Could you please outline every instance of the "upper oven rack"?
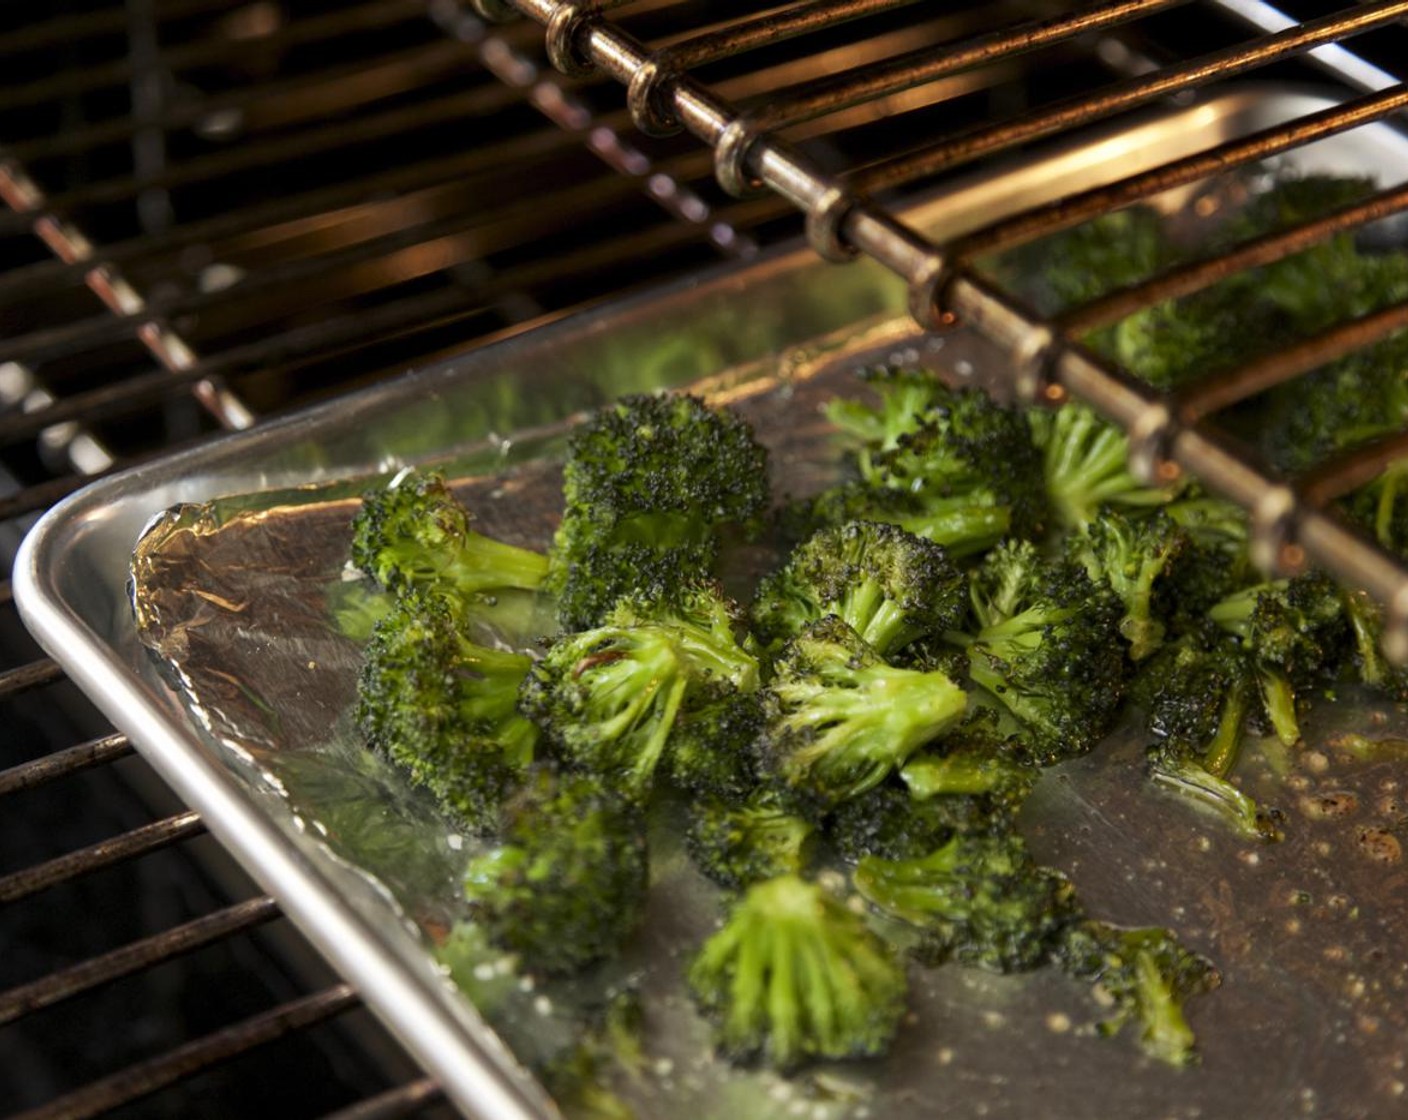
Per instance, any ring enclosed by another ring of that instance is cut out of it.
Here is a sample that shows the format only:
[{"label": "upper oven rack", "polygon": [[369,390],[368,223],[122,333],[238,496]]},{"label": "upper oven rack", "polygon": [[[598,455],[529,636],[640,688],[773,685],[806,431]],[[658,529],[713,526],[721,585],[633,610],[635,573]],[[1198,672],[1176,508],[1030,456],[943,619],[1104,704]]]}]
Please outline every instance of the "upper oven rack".
[{"label": "upper oven rack", "polygon": [[[899,275],[909,286],[911,312],[923,327],[942,332],[961,322],[985,334],[1008,352],[1013,386],[1020,400],[1057,403],[1070,394],[1085,400],[1129,433],[1132,468],[1147,481],[1168,481],[1185,469],[1250,512],[1253,558],[1266,570],[1289,575],[1313,561],[1386,604],[1385,651],[1396,661],[1408,660],[1408,566],[1336,514],[1331,504],[1408,450],[1404,432],[1285,479],[1217,429],[1215,414],[1234,403],[1408,327],[1408,303],[1390,306],[1168,395],[1160,393],[1078,343],[1083,333],[1159,301],[1207,287],[1237,269],[1272,263],[1358,224],[1408,210],[1408,191],[1387,189],[1369,200],[1047,319],[980,274],[974,261],[1098,215],[1396,114],[1408,107],[1408,84],[1345,52],[1341,41],[1403,21],[1408,0],[1374,0],[1299,23],[1254,0],[1214,0],[1215,8],[1182,0],[1122,0],[1023,16],[984,32],[809,80],[750,106],[733,102],[696,72],[788,39],[833,32],[843,24],[914,6],[918,0],[800,0],[649,43],[622,23],[641,7],[637,0],[473,0],[479,15],[498,21],[522,13],[546,27],[546,54],[563,73],[582,76],[599,69],[626,86],[632,119],[648,135],[687,131],[712,149],[717,182],[733,196],[769,189],[805,213],[809,241],[822,256],[839,263],[865,253]],[[1335,106],[1023,213],[941,245],[901,219],[894,202],[943,173],[1206,85],[1304,55],[1365,91]],[[878,105],[876,120],[889,116],[885,100],[1021,55],[1173,10],[1193,21],[1222,8],[1260,28],[1252,38],[1141,71],[1096,90],[1028,109],[1006,119],[961,127],[900,151],[835,171],[783,134],[787,129],[846,110]],[[431,9],[443,26],[466,39],[483,36],[482,22],[451,0],[436,0]]]}]

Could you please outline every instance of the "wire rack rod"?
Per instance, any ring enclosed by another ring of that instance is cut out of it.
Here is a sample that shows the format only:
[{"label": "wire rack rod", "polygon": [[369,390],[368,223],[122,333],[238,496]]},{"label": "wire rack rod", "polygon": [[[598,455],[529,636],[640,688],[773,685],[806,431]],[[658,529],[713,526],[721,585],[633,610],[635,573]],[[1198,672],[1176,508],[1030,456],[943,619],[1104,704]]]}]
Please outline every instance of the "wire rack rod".
[{"label": "wire rack rod", "polygon": [[132,753],[132,747],[126,736],[120,733],[115,733],[54,752],[41,758],[0,771],[0,796],[41,786],[60,778],[116,760]]},{"label": "wire rack rod", "polygon": [[1391,23],[1408,13],[1408,0],[1381,0],[1345,12],[1301,24],[1290,30],[1241,46],[1228,48],[1115,85],[1090,96],[1075,98],[996,126],[980,126],[921,149],[862,169],[847,177],[852,189],[860,193],[877,193],[1037,139],[1072,130],[1215,80],[1226,80],[1330,42]]},{"label": "wire rack rod", "polygon": [[[367,3],[334,10],[327,14],[294,20],[253,39],[234,36],[200,39],[162,50],[162,66],[169,71],[214,64],[236,54],[245,62],[252,56],[311,43],[325,43],[340,35],[378,31],[418,16],[422,0],[371,0]],[[134,61],[127,57],[63,72],[6,92],[6,110],[27,107],[88,93],[115,85],[126,84],[133,75]]]},{"label": "wire rack rod", "polygon": [[194,811],[186,811],[64,855],[0,877],[0,903],[14,902],[64,882],[123,861],[161,849],[204,832],[206,828]]},{"label": "wire rack rod", "polygon": [[404,1117],[412,1116],[429,1106],[443,1101],[443,1093],[433,1081],[427,1078],[414,1081],[371,1097],[358,1103],[324,1116],[321,1120],[399,1120]]},{"label": "wire rack rod", "polygon": [[34,661],[18,667],[0,672],[0,701],[62,679],[63,673],[60,667],[51,658],[40,658]]},{"label": "wire rack rod", "polygon": [[817,78],[787,90],[760,106],[744,110],[737,124],[738,130],[753,138],[784,128],[993,63],[1061,43],[1080,35],[1112,28],[1144,15],[1182,5],[1190,0],[1125,0],[1115,3],[1101,3],[1067,14],[1021,23],[955,44],[948,42],[923,48],[863,68]]},{"label": "wire rack rod", "polygon": [[36,980],[0,993],[0,1026],[117,979],[140,971],[268,922],[280,914],[277,905],[270,897],[259,897],[219,910],[55,972]]},{"label": "wire rack rod", "polygon": [[86,1120],[128,1104],[231,1058],[347,1011],[359,1004],[351,986],[338,984],[316,993],[290,1002],[193,1041],[150,1060],[140,1062],[42,1106],[20,1114],[10,1120]]},{"label": "wire rack rod", "polygon": [[[66,44],[103,35],[119,35],[128,27],[128,13],[122,6],[77,13],[67,13],[61,17],[35,23],[0,35],[0,57],[18,54],[54,44]],[[241,0],[163,0],[157,18],[167,21],[230,10],[237,8]]]},{"label": "wire rack rod", "polygon": [[1190,185],[1215,174],[1246,166],[1349,130],[1387,118],[1408,107],[1408,85],[1400,84],[1224,143],[1198,153],[1088,191],[1079,192],[1045,206],[1036,207],[953,242],[947,249],[949,259],[961,264],[1072,226],[1098,215],[1142,201],[1178,187]]}]

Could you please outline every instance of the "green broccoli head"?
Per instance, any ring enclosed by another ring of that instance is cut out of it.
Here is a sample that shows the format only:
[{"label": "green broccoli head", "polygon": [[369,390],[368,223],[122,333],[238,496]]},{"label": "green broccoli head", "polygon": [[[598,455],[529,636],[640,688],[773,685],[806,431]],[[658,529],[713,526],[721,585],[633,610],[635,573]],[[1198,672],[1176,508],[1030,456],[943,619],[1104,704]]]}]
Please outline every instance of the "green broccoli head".
[{"label": "green broccoli head", "polygon": [[1012,714],[1032,736],[1030,746],[1034,757],[1046,764],[1088,751],[1110,726],[1123,693],[1124,659],[1118,636],[1123,605],[1107,587],[1093,583],[1081,567],[1069,563],[1044,561],[1030,542],[1009,542],[992,551],[973,574],[971,591],[977,630],[973,635],[954,637],[966,643],[971,678]]},{"label": "green broccoli head", "polygon": [[825,821],[826,835],[842,857],[854,861],[870,854],[889,859],[910,859],[929,854],[956,833],[998,835],[1013,830],[1020,809],[1040,774],[1017,739],[1005,737],[999,731],[997,713],[977,708],[939,741],[911,757],[897,774],[866,794],[838,805]]},{"label": "green broccoli head", "polygon": [[730,803],[710,798],[691,804],[687,847],[696,864],[708,877],[728,889],[738,889],[782,875],[799,875],[808,865],[815,827],[811,822],[795,814],[777,793],[763,788],[741,803]]},{"label": "green broccoli head", "polygon": [[1010,533],[1029,536],[1039,530],[1047,511],[1037,480],[1040,457],[1022,413],[998,403],[977,388],[947,390],[944,398],[935,402],[922,426],[898,439],[895,447],[875,459],[875,486],[917,497],[922,514],[932,511],[937,519],[951,507],[945,503],[966,499],[966,506],[996,505],[1007,509]]},{"label": "green broccoli head", "polygon": [[519,955],[528,969],[557,975],[576,971],[615,952],[634,929],[641,914],[647,880],[647,861],[642,818],[636,806],[608,790],[597,778],[580,775],[560,775],[547,768],[537,768],[505,806],[498,844],[470,861],[464,877],[464,893],[475,919],[495,944]]},{"label": "green broccoli head", "polygon": [[793,552],[786,566],[763,581],[751,609],[757,633],[766,644],[779,646],[796,635],[808,624],[832,614],[843,619],[884,658],[892,656],[913,641],[962,627],[968,610],[965,576],[952,562],[944,548],[890,524],[854,521],[821,530]]},{"label": "green broccoli head", "polygon": [[1269,341],[1284,332],[1284,316],[1263,297],[1255,275],[1241,272],[1230,279],[1177,300],[1161,302],[1135,312],[1101,335],[1097,347],[1135,376],[1164,391],[1174,390],[1201,378],[1226,372],[1268,348]]},{"label": "green broccoli head", "polygon": [[1067,556],[1083,566],[1092,580],[1105,582],[1124,604],[1124,615],[1119,624],[1119,631],[1129,644],[1129,657],[1136,662],[1146,659],[1161,646],[1167,629],[1161,602],[1155,596],[1167,586],[1165,577],[1188,546],[1189,538],[1172,519],[1160,514],[1136,522],[1111,509],[1067,538]]},{"label": "green broccoli head", "polygon": [[670,781],[675,788],[697,796],[722,798],[733,803],[741,802],[757,786],[758,777],[753,744],[761,730],[763,717],[760,695],[755,691],[727,691],[722,697],[682,712],[672,729],[664,763]]},{"label": "green broccoli head", "polygon": [[688,395],[630,395],[603,409],[573,432],[564,471],[565,513],[553,543],[550,587],[557,593],[562,627],[573,631],[597,624],[620,596],[646,585],[657,595],[709,574],[718,549],[717,531],[722,524],[751,522],[768,504],[766,454],[744,421]]},{"label": "green broccoli head", "polygon": [[776,665],[772,681],[763,691],[764,727],[758,743],[762,772],[806,804],[823,809],[873,788],[917,750],[962,719],[967,704],[964,691],[943,674],[891,667],[846,623],[832,615],[806,627],[784,650]]},{"label": "green broccoli head", "polygon": [[1408,459],[1398,459],[1391,463],[1373,480],[1345,498],[1341,506],[1350,519],[1363,527],[1386,549],[1401,556],[1408,556]]},{"label": "green broccoli head", "polygon": [[906,1008],[907,980],[903,969],[863,919],[821,888],[794,875],[783,875],[755,885],[734,905],[723,928],[706,942],[689,969],[688,981],[703,1010],[717,1021],[717,1039],[722,1051],[734,1058],[757,1058],[786,1071],[809,1059],[840,1059],[880,1054],[889,1046]]},{"label": "green broccoli head", "polygon": [[398,592],[409,589],[432,590],[467,604],[479,596],[509,589],[535,590],[548,574],[548,560],[543,555],[496,541],[472,530],[470,514],[451,492],[440,473],[406,470],[396,475],[386,487],[367,491],[353,523],[352,563],[386,589]]},{"label": "green broccoli head", "polygon": [[873,472],[872,459],[874,455],[894,448],[900,439],[921,426],[929,412],[947,398],[949,391],[930,371],[894,364],[865,367],[857,375],[872,393],[869,402],[853,398],[834,398],[825,405],[825,415],[857,448],[857,466],[862,478],[871,479]]},{"label": "green broccoli head", "polygon": [[531,663],[527,656],[478,646],[464,637],[445,601],[434,595],[408,593],[400,597],[375,626],[362,669],[355,717],[370,746],[406,770],[413,782],[429,789],[467,828],[476,831],[492,828],[502,796],[532,759],[538,731],[516,711],[516,697]]},{"label": "green broccoli head", "polygon": [[[738,611],[711,584],[698,584],[681,590],[677,599],[648,599],[637,595],[620,600],[599,628],[557,638],[523,681],[519,707],[545,730],[557,753],[570,765],[615,781],[636,796],[648,794],[674,730],[685,713],[696,712],[758,687],[758,662],[736,637]],[[697,745],[710,728],[697,723],[690,738]]]},{"label": "green broccoli head", "polygon": [[[1328,456],[1395,433],[1408,424],[1408,332],[1400,332],[1337,361],[1273,389],[1268,393],[1258,440],[1261,451],[1276,467],[1289,474],[1301,472]],[[1408,297],[1408,282],[1399,300]]]},{"label": "green broccoli head", "polygon": [[1174,1065],[1186,1065],[1196,1060],[1195,1038],[1183,1012],[1188,998],[1219,986],[1220,975],[1208,959],[1183,947],[1168,930],[1156,928],[1122,929],[1097,921],[1087,921],[1068,927],[1058,958],[1069,973],[1094,984],[1114,1010],[1101,1027],[1107,1033],[1115,1033],[1131,1020],[1139,1025],[1141,1047],[1152,1057]]},{"label": "green broccoli head", "polygon": [[874,450],[862,463],[862,478],[833,488],[793,510],[791,517],[806,529],[858,520],[891,523],[945,547],[955,558],[983,551],[1007,535],[1035,535],[1044,523],[1045,507],[1036,469],[1039,459],[1021,414],[995,402],[977,389],[951,389],[936,382],[922,423],[896,435],[892,447]]},{"label": "green broccoli head", "polygon": [[1035,864],[1019,836],[1011,833],[990,837],[957,835],[939,848],[923,856],[896,861],[870,855],[858,862],[853,879],[860,894],[884,914],[921,930],[924,936],[918,951],[921,958],[934,963],[947,957],[1001,972],[1031,969],[1045,962],[1056,947],[1060,934],[1078,913],[1072,886],[1062,874]]},{"label": "green broccoli head", "polygon": [[1230,501],[1205,494],[1195,484],[1159,511],[1174,522],[1187,539],[1177,562],[1164,572],[1165,602],[1171,605],[1171,626],[1179,634],[1201,628],[1207,611],[1219,600],[1259,578],[1251,562],[1249,550],[1249,526],[1245,511]]},{"label": "green broccoli head", "polygon": [[1300,740],[1296,690],[1306,688],[1325,670],[1342,664],[1350,637],[1337,586],[1321,572],[1310,572],[1292,579],[1273,581],[1241,590],[1216,603],[1207,614],[1211,621],[1238,639],[1256,674],[1260,687],[1265,715],[1278,737],[1288,746]]},{"label": "green broccoli head", "polygon": [[1171,262],[1174,256],[1164,217],[1152,207],[1137,206],[1101,215],[1095,219],[1007,251],[986,263],[996,276],[1031,301],[1045,314],[1054,314],[1089,302],[1115,290],[1146,279]]},{"label": "green broccoli head", "polygon": [[1381,648],[1383,625],[1383,609],[1364,591],[1342,589],[1341,593],[1345,619],[1353,642],[1348,657],[1359,680],[1370,687],[1398,701],[1408,700],[1408,670],[1395,666],[1388,662]]},{"label": "green broccoli head", "polygon": [[1119,427],[1101,418],[1088,406],[1071,400],[1056,410],[1034,409],[1028,413],[1034,441],[1042,453],[1041,474],[1050,508],[1057,522],[1068,529],[1089,525],[1108,506],[1137,510],[1160,506],[1170,501],[1176,494],[1178,487],[1147,487],[1134,476],[1128,465],[1128,438]]}]

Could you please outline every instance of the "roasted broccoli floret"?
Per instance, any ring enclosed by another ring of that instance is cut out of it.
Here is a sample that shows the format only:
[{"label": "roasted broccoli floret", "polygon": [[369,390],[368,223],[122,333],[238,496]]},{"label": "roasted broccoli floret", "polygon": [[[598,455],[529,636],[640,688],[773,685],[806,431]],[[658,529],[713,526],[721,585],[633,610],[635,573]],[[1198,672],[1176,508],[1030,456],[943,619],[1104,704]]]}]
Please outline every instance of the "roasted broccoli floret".
[{"label": "roasted broccoli floret", "polygon": [[1249,551],[1249,526],[1245,510],[1229,501],[1204,494],[1197,486],[1190,486],[1186,491],[1159,511],[1177,525],[1188,540],[1176,563],[1165,571],[1166,590],[1165,599],[1172,607],[1171,626],[1176,634],[1200,629],[1210,608],[1224,597],[1260,579],[1251,562]]},{"label": "roasted broccoli floret", "polygon": [[856,462],[861,478],[873,479],[873,456],[893,449],[901,438],[922,426],[929,411],[946,399],[949,390],[929,371],[898,365],[878,365],[859,370],[859,377],[873,392],[873,401],[864,401],[853,398],[834,398],[825,405],[825,416],[857,445]]},{"label": "roasted broccoli floret", "polygon": [[758,590],[752,610],[756,631],[765,643],[779,647],[809,624],[829,615],[839,616],[883,657],[891,657],[912,641],[962,627],[968,610],[966,577],[950,560],[943,547],[889,524],[859,521],[821,530],[792,553],[785,567],[765,579]]},{"label": "roasted broccoli floret", "polygon": [[352,563],[382,586],[394,592],[415,589],[434,591],[467,606],[479,597],[510,589],[535,590],[548,574],[548,558],[538,553],[502,543],[470,529],[471,517],[437,472],[406,470],[396,475],[386,487],[369,490],[353,523]]},{"label": "roasted broccoli floret", "polygon": [[751,747],[761,730],[763,713],[759,694],[755,691],[728,691],[722,698],[682,712],[671,731],[664,762],[671,784],[686,793],[736,802],[743,800],[757,785],[756,757]]},{"label": "roasted broccoli floret", "polygon": [[904,970],[861,917],[818,886],[791,874],[753,885],[733,907],[723,928],[707,941],[689,969],[688,982],[705,1012],[716,1019],[718,1045],[731,1058],[759,1058],[785,1071],[808,1059],[838,1059],[879,1054],[890,1044],[906,1006],[907,982]]},{"label": "roasted broccoli floret", "polygon": [[1178,487],[1152,487],[1144,485],[1132,473],[1127,463],[1128,438],[1119,427],[1099,417],[1088,405],[1070,401],[1054,411],[1033,408],[1029,414],[1033,437],[1042,454],[1041,470],[1049,506],[1057,523],[1069,529],[1090,524],[1105,507],[1114,506],[1131,510],[1148,509],[1165,504],[1175,496]]},{"label": "roasted broccoli floret", "polygon": [[362,669],[355,717],[370,746],[406,770],[414,783],[428,788],[466,827],[477,831],[492,827],[500,798],[533,758],[538,731],[516,711],[516,697],[531,663],[526,655],[481,647],[465,638],[445,601],[434,595],[405,593],[375,626]]},{"label": "roasted broccoli floret", "polygon": [[933,964],[948,957],[1001,972],[1031,969],[1047,961],[1062,931],[1078,914],[1072,886],[1062,874],[1036,864],[1015,832],[995,837],[957,836],[925,856],[893,861],[869,855],[858,863],[853,877],[856,888],[866,900],[887,915],[920,929],[924,936],[917,950],[921,959]]},{"label": "roasted broccoli floret", "polygon": [[759,670],[756,658],[738,641],[738,611],[713,585],[699,584],[681,589],[674,600],[630,596],[619,601],[599,628],[559,637],[534,666],[523,683],[520,708],[543,728],[558,755],[571,766],[598,774],[639,797],[648,794],[675,727],[686,713],[700,714],[688,737],[691,751],[707,749],[701,738],[712,728],[730,726],[729,720],[703,710],[757,687]]},{"label": "roasted broccoli floret", "polygon": [[765,509],[768,501],[766,454],[744,421],[688,395],[628,396],[598,412],[572,434],[564,474],[565,513],[553,543],[549,587],[557,594],[560,621],[564,630],[581,630],[599,624],[620,596],[644,590],[656,597],[673,594],[688,583],[709,576],[718,551],[718,530],[727,523],[748,523]]},{"label": "roasted broccoli floret", "polygon": [[1083,566],[1092,580],[1105,582],[1124,603],[1124,614],[1118,629],[1129,644],[1129,657],[1138,663],[1149,656],[1162,644],[1167,627],[1155,599],[1156,584],[1162,589],[1164,575],[1188,547],[1189,539],[1173,520],[1160,514],[1136,522],[1111,509],[1068,537],[1068,555]]},{"label": "roasted broccoli floret", "polygon": [[726,888],[738,889],[785,874],[799,874],[806,868],[815,827],[811,822],[795,814],[775,792],[763,788],[741,804],[734,805],[713,799],[692,804],[687,846],[697,866],[710,878]]},{"label": "roasted broccoli floret", "polygon": [[809,805],[824,808],[872,789],[922,746],[962,719],[967,702],[963,690],[943,674],[890,667],[850,626],[832,615],[805,628],[784,650],[763,696],[765,722],[759,745],[762,771]]},{"label": "roasted broccoli floret", "polygon": [[464,893],[476,920],[495,944],[520,955],[527,969],[556,975],[576,971],[615,952],[633,930],[641,912],[647,878],[647,861],[643,824],[638,809],[627,799],[615,795],[593,776],[559,774],[539,767],[504,807],[501,835],[495,846],[470,860],[464,879]]},{"label": "roasted broccoli floret", "polygon": [[1174,258],[1163,216],[1151,207],[1136,206],[1111,213],[1007,251],[987,263],[996,275],[1046,313],[1053,314],[1091,301],[1114,290],[1147,279]]},{"label": "roasted broccoli floret", "polygon": [[1087,921],[1068,927],[1058,956],[1068,973],[1094,984],[1114,1010],[1101,1026],[1104,1033],[1113,1034],[1130,1021],[1138,1022],[1141,1047],[1153,1057],[1177,1066],[1196,1061],[1194,1036],[1182,1009],[1189,997],[1217,988],[1221,977],[1209,960],[1181,946],[1169,931],[1158,928],[1121,929],[1096,921]]},{"label": "roasted broccoli floret", "polygon": [[1038,532],[1044,520],[1043,500],[1035,466],[1040,461],[1021,413],[997,404],[979,390],[942,388],[926,414],[923,425],[899,437],[891,449],[876,453],[868,462],[868,478],[826,492],[806,507],[812,525],[864,520],[894,523],[921,537],[945,546],[956,557],[984,550],[1008,534],[1027,536]]},{"label": "roasted broccoli floret", "polygon": [[1001,736],[996,712],[978,708],[939,742],[913,756],[895,776],[860,797],[840,804],[826,819],[826,834],[838,852],[850,861],[870,854],[898,861],[927,855],[956,834],[999,836],[1014,829],[1016,816],[1036,782],[1039,771],[1016,739]]},{"label": "roasted broccoli floret", "polygon": [[1382,651],[1383,612],[1377,603],[1364,591],[1342,589],[1341,594],[1345,618],[1352,637],[1352,648],[1349,655],[1355,673],[1361,682],[1399,701],[1408,699],[1408,672],[1389,663]]},{"label": "roasted broccoli floret", "polygon": [[973,574],[971,590],[975,622],[973,633],[952,635],[953,640],[967,647],[971,680],[986,690],[1032,734],[1030,749],[1039,762],[1048,763],[1088,751],[1108,728],[1123,694],[1124,658],[1117,632],[1123,605],[1106,586],[1094,584],[1079,565],[1044,561],[1030,542],[1008,542],[989,554]]},{"label": "roasted broccoli floret", "polygon": [[1208,612],[1208,617],[1226,632],[1236,637],[1254,670],[1261,694],[1264,712],[1278,738],[1289,747],[1300,739],[1296,691],[1309,685],[1322,670],[1339,665],[1347,641],[1346,624],[1338,591],[1331,578],[1313,571],[1289,581],[1281,580],[1246,588],[1222,600]]}]

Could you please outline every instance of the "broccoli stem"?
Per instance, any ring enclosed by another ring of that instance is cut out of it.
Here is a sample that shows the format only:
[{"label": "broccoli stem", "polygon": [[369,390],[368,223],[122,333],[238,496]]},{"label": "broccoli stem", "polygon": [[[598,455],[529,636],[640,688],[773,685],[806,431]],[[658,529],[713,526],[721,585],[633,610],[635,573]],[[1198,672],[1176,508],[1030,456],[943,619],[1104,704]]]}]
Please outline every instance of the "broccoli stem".
[{"label": "broccoli stem", "polygon": [[1255,801],[1228,781],[1209,772],[1195,760],[1187,759],[1174,760],[1164,759],[1155,763],[1151,769],[1151,776],[1154,781],[1191,800],[1215,811],[1231,823],[1239,834],[1249,839],[1274,842],[1282,838],[1273,814],[1260,808]]},{"label": "broccoli stem", "polygon": [[927,757],[914,760],[903,767],[899,775],[907,786],[912,797],[920,801],[942,795],[977,795],[991,792],[1001,785],[1005,771],[990,760],[983,760],[970,756]]},{"label": "broccoli stem", "polygon": [[888,598],[883,587],[873,578],[863,578],[841,603],[841,614],[867,642],[880,651],[889,651],[899,648],[916,636],[918,628],[912,625],[907,610],[901,605]]},{"label": "broccoli stem", "polygon": [[1011,522],[1011,509],[1006,506],[972,505],[965,499],[928,500],[922,513],[894,517],[894,522],[909,532],[944,546],[954,558],[959,558],[984,551],[1000,541],[1008,532]]},{"label": "broccoli stem", "polygon": [[1258,678],[1266,711],[1278,738],[1287,747],[1294,746],[1301,738],[1296,710],[1295,695],[1289,679],[1281,671],[1261,665],[1258,669]]},{"label": "broccoli stem", "polygon": [[1242,730],[1249,704],[1248,690],[1245,684],[1239,683],[1231,687],[1225,700],[1215,735],[1204,751],[1203,766],[1211,774],[1219,778],[1225,778],[1230,772],[1239,756],[1242,738]]},{"label": "broccoli stem", "polygon": [[1164,978],[1153,955],[1141,949],[1135,956],[1136,1003],[1142,1028],[1141,1045],[1152,1056],[1174,1065],[1184,1065],[1193,1060],[1195,1037],[1184,1016],[1181,1001]]}]

